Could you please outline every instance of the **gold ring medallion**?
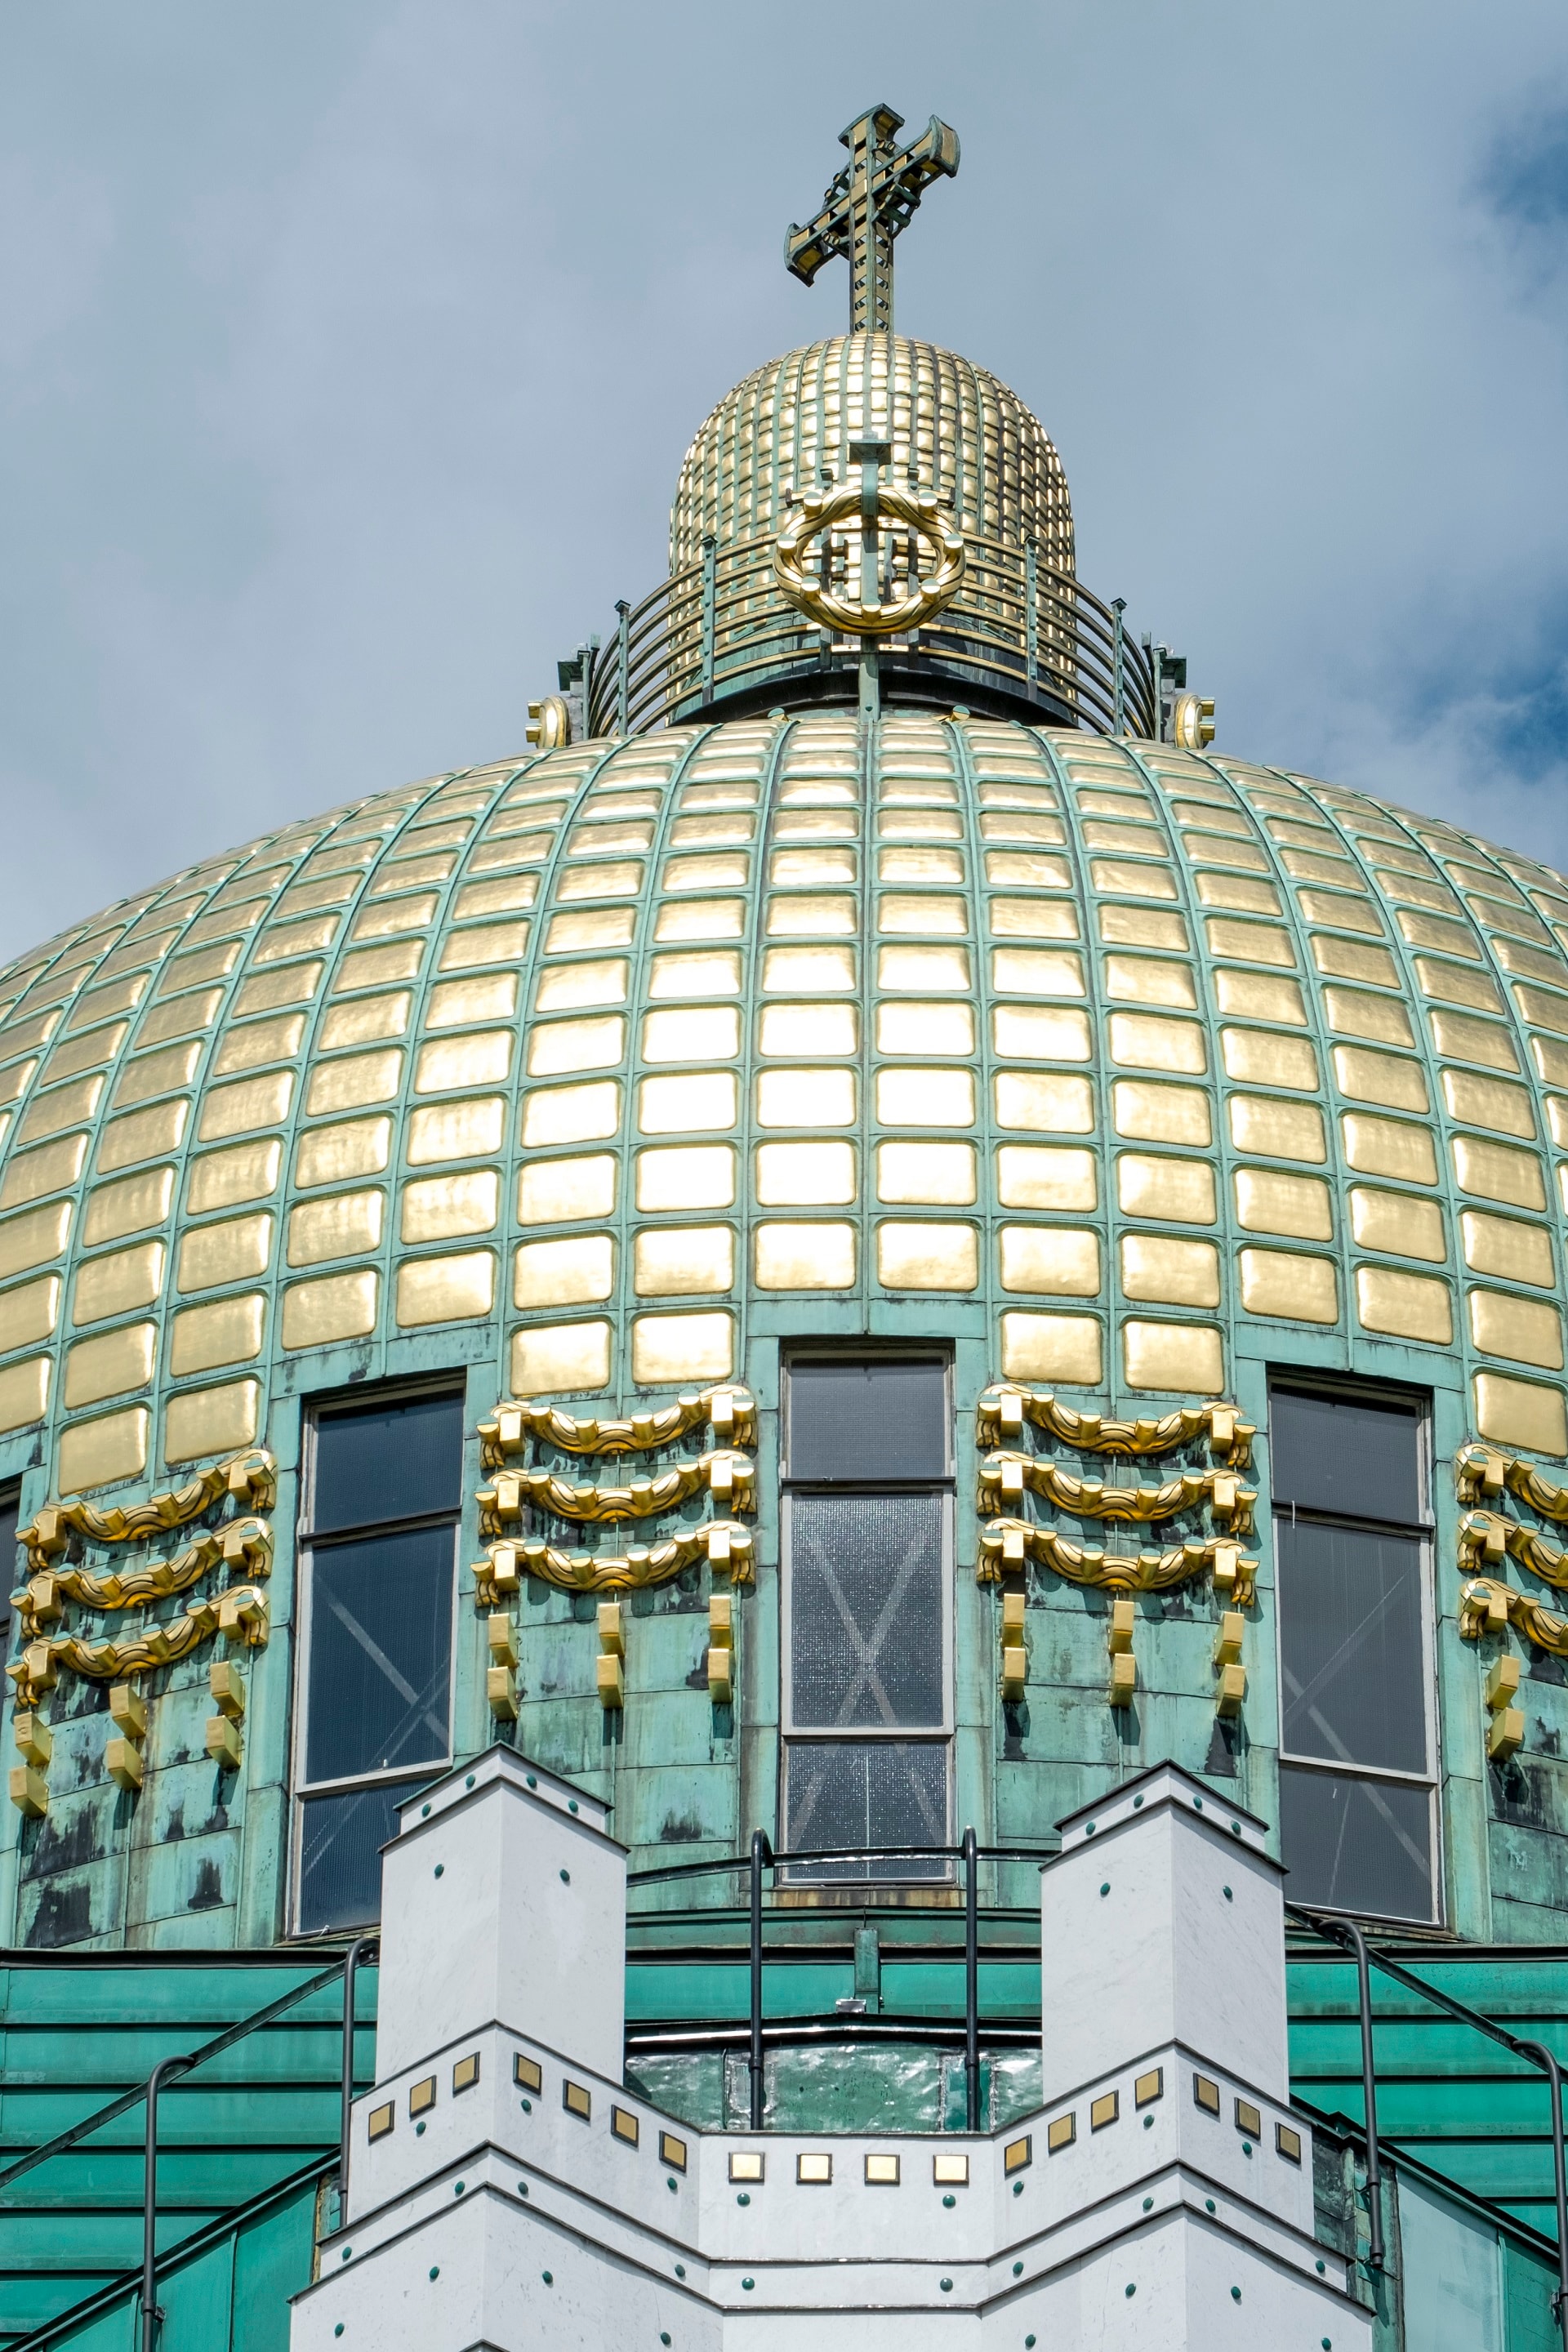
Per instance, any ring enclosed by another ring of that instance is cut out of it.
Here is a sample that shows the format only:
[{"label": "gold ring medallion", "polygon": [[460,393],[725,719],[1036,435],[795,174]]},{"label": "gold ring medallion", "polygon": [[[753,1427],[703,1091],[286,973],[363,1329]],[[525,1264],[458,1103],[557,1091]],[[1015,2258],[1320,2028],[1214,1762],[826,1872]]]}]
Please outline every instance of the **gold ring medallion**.
[{"label": "gold ring medallion", "polygon": [[843,520],[865,517],[865,495],[858,484],[850,483],[829,491],[807,493],[776,541],[773,558],[775,575],[784,596],[820,625],[847,634],[885,635],[916,627],[949,604],[962,583],[965,568],[965,550],[961,531],[940,514],[935,499],[879,485],[873,493],[876,519],[889,518],[906,525],[937,551],[938,562],[931,576],[888,603],[869,607],[837,595],[802,561],[808,546]]}]

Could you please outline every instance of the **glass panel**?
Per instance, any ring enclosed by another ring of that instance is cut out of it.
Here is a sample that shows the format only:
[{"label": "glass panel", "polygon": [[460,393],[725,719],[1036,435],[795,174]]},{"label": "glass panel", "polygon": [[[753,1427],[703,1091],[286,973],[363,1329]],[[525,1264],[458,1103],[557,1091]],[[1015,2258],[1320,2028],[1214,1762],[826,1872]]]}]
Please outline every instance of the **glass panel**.
[{"label": "glass panel", "polygon": [[868,1496],[796,1496],[790,1502],[791,1694],[793,1723],[812,1727],[873,1726],[940,1727],[943,1720],[942,1497],[926,1493]]},{"label": "glass panel", "polygon": [[415,1780],[371,1787],[351,1792],[307,1800],[301,1807],[301,1858],[299,1925],[300,1932],[310,1933],[372,1925],[380,1917],[381,1886],[380,1849],[396,1833],[395,1808],[421,1784]]},{"label": "glass panel", "polygon": [[1277,1518],[1284,1711],[1281,1746],[1296,1754],[1418,1773],[1428,1769],[1421,1614],[1421,1547],[1417,1539]]},{"label": "glass panel", "polygon": [[317,1424],[313,1527],[320,1530],[392,1521],[410,1516],[460,1507],[463,1398],[458,1391],[450,1395],[412,1398],[322,1416]]},{"label": "glass panel", "polygon": [[1419,1418],[1413,1409],[1389,1404],[1352,1403],[1326,1396],[1307,1396],[1275,1391],[1269,1403],[1273,1490],[1275,1505],[1292,1502],[1303,1507],[1410,1526],[1423,1519],[1418,1467]]},{"label": "glass panel", "polygon": [[1293,1901],[1382,1916],[1429,1920],[1435,1913],[1431,1851],[1431,1796],[1426,1789],[1287,1767],[1280,1773],[1282,1848],[1289,1867],[1285,1893]]},{"label": "glass panel", "polygon": [[[789,1849],[939,1846],[948,1843],[947,1748],[944,1743],[844,1742],[791,1744],[788,1750],[786,1831]],[[887,1880],[931,1879],[946,1876],[949,1865],[941,1859],[924,1864],[903,1861],[815,1866],[787,1874],[815,1879]]]},{"label": "glass panel", "polygon": [[445,1758],[447,1750],[455,1531],[441,1526],[317,1549],[312,1557],[305,1780],[317,1781]]},{"label": "glass panel", "polygon": [[0,1661],[8,1654],[13,1618],[12,1590],[23,1581],[26,1573],[26,1562],[16,1556],[16,1539],[19,1523],[19,1489],[0,1496]]},{"label": "glass panel", "polygon": [[816,1483],[940,1479],[947,1475],[946,1368],[939,1361],[872,1360],[835,1360],[792,1364],[789,1378],[789,1475],[795,1479]]}]

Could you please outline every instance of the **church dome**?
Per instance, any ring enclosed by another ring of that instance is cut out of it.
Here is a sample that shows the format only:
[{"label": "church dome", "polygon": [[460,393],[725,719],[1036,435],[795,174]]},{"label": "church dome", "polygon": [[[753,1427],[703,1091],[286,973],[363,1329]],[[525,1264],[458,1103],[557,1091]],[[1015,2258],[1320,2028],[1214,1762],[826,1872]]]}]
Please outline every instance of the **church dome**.
[{"label": "church dome", "polygon": [[767,1381],[765,1343],[787,1332],[952,1336],[966,1391],[1002,1376],[1058,1387],[1093,1411],[1141,1412],[1258,1389],[1266,1361],[1383,1373],[1456,1391],[1455,1412],[1487,1437],[1549,1457],[1565,1454],[1557,1148],[1568,1146],[1568,882],[1531,860],[1309,778],[1158,744],[890,709],[869,739],[849,714],[809,712],[583,743],[406,788],[272,835],[104,912],[9,967],[0,1031],[6,1129],[0,1160],[0,1418],[8,1462],[46,1461],[51,1495],[153,1479],[264,1436],[269,1402],[360,1379],[468,1363],[471,1388],[604,1416],[729,1380]]},{"label": "church dome", "polygon": [[1027,406],[1001,380],[956,353],[898,334],[837,336],[795,350],[754,371],[721,401],[697,434],[682,466],[671,516],[670,566],[673,573],[699,562],[707,534],[721,546],[780,530],[790,498],[847,478],[850,443],[870,437],[890,443],[889,480],[935,496],[963,533],[1019,551],[1034,542],[1041,562],[1064,574],[1074,570],[1073,526],[1067,481],[1055,446]]}]

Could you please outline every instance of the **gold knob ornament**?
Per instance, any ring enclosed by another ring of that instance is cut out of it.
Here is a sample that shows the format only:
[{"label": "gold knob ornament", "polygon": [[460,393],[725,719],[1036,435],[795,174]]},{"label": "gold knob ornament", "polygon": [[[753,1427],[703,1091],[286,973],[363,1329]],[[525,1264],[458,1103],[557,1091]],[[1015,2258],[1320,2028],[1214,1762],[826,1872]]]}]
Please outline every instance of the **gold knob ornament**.
[{"label": "gold knob ornament", "polygon": [[1214,719],[1215,705],[1213,698],[1183,692],[1174,698],[1171,712],[1171,741],[1187,751],[1202,751],[1214,740],[1215,732]]},{"label": "gold knob ornament", "polygon": [[572,740],[571,714],[566,699],[559,696],[549,696],[529,703],[529,723],[525,731],[527,742],[545,751],[563,746]]}]

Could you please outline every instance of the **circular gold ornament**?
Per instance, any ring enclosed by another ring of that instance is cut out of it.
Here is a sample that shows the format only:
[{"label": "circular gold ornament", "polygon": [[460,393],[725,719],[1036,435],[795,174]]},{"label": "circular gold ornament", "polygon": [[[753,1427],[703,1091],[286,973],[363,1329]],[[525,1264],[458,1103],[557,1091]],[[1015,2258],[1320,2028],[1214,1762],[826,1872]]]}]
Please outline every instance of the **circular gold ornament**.
[{"label": "circular gold ornament", "polygon": [[879,485],[875,492],[877,519],[890,518],[908,526],[939,552],[936,570],[918,586],[889,603],[868,609],[837,595],[805,569],[802,559],[808,545],[840,521],[863,515],[863,491],[858,484],[846,484],[831,491],[808,493],[774,542],[773,569],[783,593],[818,625],[846,634],[884,635],[917,627],[950,603],[963,580],[966,551],[961,531],[941,514],[934,498]]}]

